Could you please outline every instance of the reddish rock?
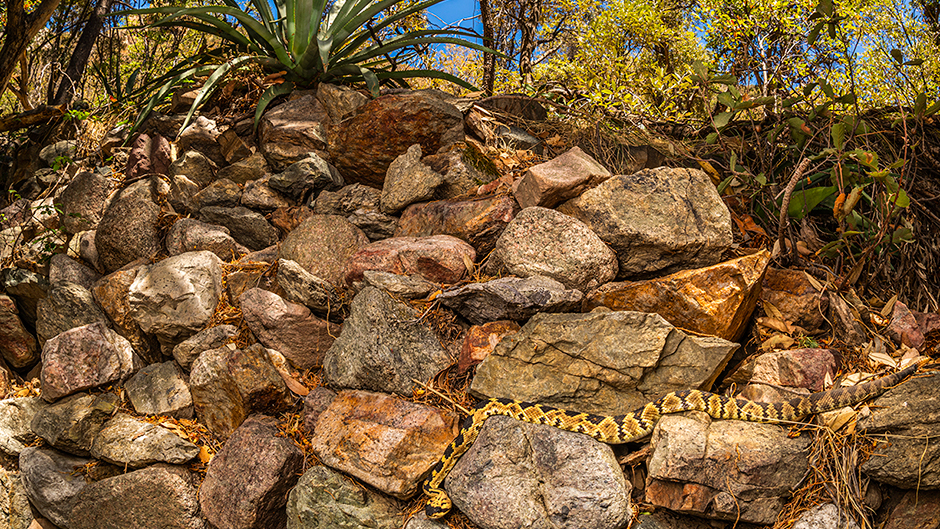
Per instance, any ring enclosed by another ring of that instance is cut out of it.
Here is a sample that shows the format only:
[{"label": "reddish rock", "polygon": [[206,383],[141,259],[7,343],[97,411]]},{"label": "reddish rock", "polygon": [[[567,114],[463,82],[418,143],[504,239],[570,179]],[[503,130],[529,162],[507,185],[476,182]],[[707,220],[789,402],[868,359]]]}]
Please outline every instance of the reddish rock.
[{"label": "reddish rock", "polygon": [[518,323],[510,320],[503,320],[486,323],[478,326],[472,326],[468,331],[459,355],[458,364],[458,373],[464,373],[471,367],[480,363],[491,353],[502,338],[508,334],[514,333],[521,328]]},{"label": "reddish rock", "polygon": [[375,242],[361,248],[349,260],[346,266],[345,279],[348,284],[363,280],[363,272],[367,270],[375,270],[402,275],[419,275],[430,281],[441,283],[457,283],[467,272],[467,262],[472,263],[476,258],[476,251],[464,241],[448,235],[437,235],[426,237],[396,237]]},{"label": "reddish rock", "polygon": [[99,322],[75,328],[57,335],[45,343],[42,354],[42,397],[50,403],[64,396],[95,387],[125,380],[139,367],[130,343],[104,324]]},{"label": "reddish rock", "polygon": [[129,153],[125,175],[126,181],[133,181],[135,178],[150,174],[168,175],[171,163],[169,142],[158,133],[154,133],[153,137],[146,134],[140,134],[134,142]]},{"label": "reddish rock", "polygon": [[565,201],[578,196],[586,190],[596,186],[611,177],[611,173],[577,146],[563,154],[547,162],[530,167],[516,184],[514,191],[515,198],[523,208],[537,206],[552,208]]},{"label": "reddish rock", "polygon": [[681,271],[664,277],[642,281],[629,281],[606,284],[588,294],[582,306],[584,313],[602,305],[615,310],[627,310],[659,314],[675,326],[733,341],[740,338],[749,322],[761,292],[761,282],[770,257],[769,252],[764,251],[700,269]]},{"label": "reddish rock", "polygon": [[508,224],[520,210],[515,200],[508,194],[482,196],[463,200],[442,200],[410,205],[402,214],[394,237],[417,237],[442,234],[453,236],[468,242],[474,247],[478,255],[484,256],[489,254],[495,247],[498,238]]},{"label": "reddish rock", "polygon": [[309,208],[305,206],[291,206],[278,208],[270,215],[270,222],[284,234],[289,233],[307,219],[314,215],[313,211]]},{"label": "reddish rock", "polygon": [[248,418],[232,435],[221,450],[212,460],[208,468],[205,480],[199,490],[199,500],[203,516],[216,527],[230,529],[276,529],[286,527],[286,505],[289,491],[297,482],[303,466],[303,453],[288,437],[281,436],[274,418],[256,414]]},{"label": "reddish rock", "polygon": [[292,397],[284,381],[271,361],[264,347],[260,344],[255,344],[247,348],[234,350],[230,355],[228,361],[228,369],[238,387],[244,403],[251,411],[256,412],[276,414],[285,410],[292,404]]},{"label": "reddish rock", "polygon": [[762,283],[761,301],[769,302],[781,312],[786,323],[796,325],[804,329],[808,334],[816,334],[825,330],[828,325],[824,316],[828,313],[829,298],[828,293],[816,290],[807,278],[804,272],[796,270],[768,268]]},{"label": "reddish rock", "polygon": [[924,344],[924,336],[914,314],[910,311],[906,305],[898,300],[894,305],[891,317],[887,330],[887,334],[896,342],[915,349],[922,348]]},{"label": "reddish rock", "polygon": [[11,367],[19,369],[34,364],[39,358],[39,349],[35,337],[26,330],[20,317],[14,301],[8,296],[0,293],[0,358],[4,359]]},{"label": "reddish rock", "polygon": [[354,476],[386,493],[402,499],[410,498],[417,490],[423,478],[457,434],[459,417],[455,413],[407,401],[381,393],[348,390],[340,392],[318,419],[311,442],[312,449],[325,464]]},{"label": "reddish rock", "polygon": [[330,158],[347,182],[364,184],[381,189],[390,163],[414,144],[420,144],[423,153],[432,154],[447,145],[461,140],[463,136],[463,116],[455,107],[431,92],[409,92],[398,94],[390,94],[377,98],[358,108],[356,115],[333,127],[330,134],[329,147]]},{"label": "reddish rock", "polygon": [[750,384],[763,384],[796,388],[805,388],[813,392],[826,390],[824,383],[827,375],[832,379],[839,366],[839,362],[835,354],[830,349],[819,349],[805,348],[767,353],[749,359],[731,375],[725,379],[725,383]]},{"label": "reddish rock", "polygon": [[342,326],[330,323],[314,316],[306,306],[290,302],[271,292],[258,288],[251,288],[240,296],[240,303],[245,321],[252,332],[262,344],[283,354],[293,365],[302,370],[310,369],[321,365],[325,354],[340,333]]},{"label": "reddish rock", "polygon": [[940,314],[936,313],[927,313],[912,311],[922,333],[925,336],[929,334],[940,330]]},{"label": "reddish rock", "polygon": [[200,423],[204,425],[217,436],[222,439],[226,439],[242,424],[249,412],[244,402],[238,385],[228,368],[228,360],[235,346],[231,345],[204,351],[193,361],[189,384],[195,411]]},{"label": "reddish rock", "polygon": [[940,526],[940,491],[919,490],[907,490],[900,501],[891,511],[887,518],[883,529],[934,529]]},{"label": "reddish rock", "polygon": [[343,217],[334,215],[314,215],[304,221],[288,234],[281,243],[278,257],[296,262],[313,275],[329,281],[335,285],[342,285],[345,278],[345,268],[348,260],[361,248],[369,244],[369,239],[362,231]]},{"label": "reddish rock", "polygon": [[260,149],[267,161],[275,171],[281,171],[291,164],[304,158],[310,152],[322,151],[326,148],[327,136],[331,125],[331,121],[324,107],[312,92],[295,94],[295,98],[271,109],[264,114],[259,127]]}]

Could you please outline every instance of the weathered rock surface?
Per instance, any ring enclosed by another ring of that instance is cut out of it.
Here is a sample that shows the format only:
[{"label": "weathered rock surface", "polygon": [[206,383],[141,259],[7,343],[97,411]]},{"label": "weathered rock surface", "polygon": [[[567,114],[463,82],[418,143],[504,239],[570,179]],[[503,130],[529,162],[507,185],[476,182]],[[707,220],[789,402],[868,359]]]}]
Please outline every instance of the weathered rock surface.
[{"label": "weathered rock surface", "polygon": [[208,251],[197,251],[177,255],[143,268],[138,274],[130,288],[128,298],[132,316],[144,331],[155,335],[168,350],[200,330],[208,323],[218,304],[222,291],[222,262],[216,255]]},{"label": "weathered rock surface", "polygon": [[370,243],[368,237],[358,228],[342,217],[333,215],[314,215],[301,223],[281,243],[278,258],[294,261],[313,275],[326,280],[335,285],[344,285],[346,263],[357,250]]},{"label": "weathered rock surface", "polygon": [[37,412],[45,406],[45,402],[37,397],[24,397],[22,398],[12,398],[0,401],[0,451],[12,456],[18,456],[27,445],[35,441],[37,437],[30,427],[30,422]]},{"label": "weathered rock surface", "polygon": [[693,388],[709,388],[726,364],[738,345],[719,338],[690,336],[675,328],[658,315],[634,312],[597,311],[587,314],[537,314],[528,321],[519,332],[501,341],[496,348],[478,367],[471,386],[471,393],[488,397],[500,396],[525,401],[543,403],[567,409],[610,415],[627,413],[671,391]]},{"label": "weathered rock surface", "polygon": [[203,529],[207,526],[199,514],[199,504],[197,499],[198,477],[189,470],[178,466],[159,464],[139,470],[115,476],[88,484],[75,496],[67,527],[71,529],[115,529],[155,527],[166,529]]},{"label": "weathered rock surface", "polygon": [[89,324],[107,321],[107,317],[95,302],[91,293],[84,287],[75,283],[61,282],[51,286],[47,296],[38,301],[36,328],[39,341],[42,346],[49,340],[65,331]]},{"label": "weathered rock surface", "polygon": [[200,218],[207,223],[221,225],[229,229],[234,239],[240,244],[251,250],[261,250],[278,242],[278,231],[259,213],[241,206],[231,207],[211,206],[200,209]]},{"label": "weathered rock surface", "polygon": [[216,435],[225,439],[247,418],[248,411],[235,380],[228,368],[228,361],[232,351],[228,346],[202,352],[193,363],[190,378],[190,391],[199,422],[203,424]]},{"label": "weathered rock surface", "polygon": [[479,325],[490,321],[505,320],[525,320],[538,313],[567,312],[580,304],[584,294],[577,290],[567,290],[559,281],[537,275],[525,278],[508,277],[480,283],[472,283],[443,293],[436,298],[445,306],[457,312],[473,324]]},{"label": "weathered rock surface", "polygon": [[358,486],[340,473],[332,470],[325,466],[319,465],[306,470],[290,493],[287,505],[287,529],[398,529],[401,525],[401,518],[398,505],[385,496],[364,487]]},{"label": "weathered rock surface", "polygon": [[476,441],[458,462],[445,482],[446,489],[456,507],[482,529],[505,529],[521,527],[552,529],[559,528],[619,528],[624,526],[632,516],[629,487],[610,447],[581,434],[563,431],[549,426],[523,423],[507,417],[489,418]]},{"label": "weathered rock surface", "polygon": [[394,159],[406,151],[411,145],[420,144],[423,153],[434,153],[445,146],[463,139],[463,115],[453,106],[431,90],[407,93],[386,95],[370,101],[359,108],[354,116],[335,126],[331,131],[328,148],[330,157],[347,181],[381,188],[388,168]]},{"label": "weathered rock surface", "polygon": [[98,261],[107,272],[112,272],[139,258],[152,259],[162,248],[159,221],[161,209],[157,199],[167,185],[157,178],[148,178],[134,183],[115,194],[103,214],[95,232],[95,244],[99,257]]},{"label": "weathered rock surface", "polygon": [[809,439],[804,437],[789,438],[786,429],[780,426],[730,420],[715,421],[700,411],[681,415],[667,415],[660,420],[651,437],[652,453],[648,463],[647,502],[678,512],[694,513],[704,517],[770,525],[776,521],[777,515],[807,472]]},{"label": "weathered rock surface", "polygon": [[208,224],[191,218],[180,218],[172,227],[167,235],[167,251],[172,256],[178,255],[188,252],[206,250],[212,252],[222,260],[231,260],[241,253],[235,239],[231,237],[229,230],[222,226]]},{"label": "weathered rock surface", "polygon": [[828,327],[825,318],[827,313],[829,296],[827,292],[819,292],[806,277],[805,272],[794,270],[784,270],[768,268],[762,283],[761,301],[774,305],[784,317],[785,323],[792,324],[800,327],[810,334],[822,332]]},{"label": "weathered rock surface", "polygon": [[166,415],[186,419],[193,418],[193,403],[189,389],[178,368],[173,361],[153,364],[144,367],[125,383],[125,391],[128,399],[137,413],[147,415]]},{"label": "weathered rock surface", "polygon": [[38,360],[40,352],[36,338],[27,330],[19,316],[19,312],[12,298],[4,294],[0,294],[0,357],[12,367],[17,369],[30,366]]},{"label": "weathered rock surface", "polygon": [[68,233],[74,234],[82,231],[95,229],[100,221],[106,205],[110,186],[108,179],[104,176],[96,172],[82,171],[75,176],[65,189],[60,197],[62,213],[59,218],[63,229]]},{"label": "weathered rock surface", "polygon": [[[267,350],[260,344],[255,344],[246,348],[233,350],[228,359],[228,370],[234,380],[245,405],[250,411],[276,415],[288,409],[292,403],[291,395],[283,379],[271,359]],[[281,357],[280,362],[286,366],[286,360]]]},{"label": "weathered rock surface", "polygon": [[145,363],[151,363],[161,361],[162,357],[159,350],[159,344],[155,337],[144,332],[131,313],[132,309],[128,297],[130,288],[145,265],[141,265],[116,271],[104,277],[96,283],[92,289],[92,293],[97,304],[104,310],[116,331],[130,342],[134,349]]},{"label": "weathered rock surface", "polygon": [[558,211],[577,218],[586,224],[617,253],[619,264],[619,277],[629,277],[637,274],[671,272],[677,270],[711,265],[720,261],[722,252],[732,243],[730,214],[708,177],[702,171],[676,168],[659,168],[637,172],[632,175],[617,175],[558,207]]},{"label": "weathered rock surface", "polygon": [[70,528],[70,513],[80,491],[86,486],[85,476],[75,471],[92,461],[89,459],[76,457],[48,448],[29,447],[20,454],[19,463],[23,484],[30,501],[36,510],[59,527]]},{"label": "weathered rock surface", "polygon": [[215,172],[217,169],[214,162],[198,151],[194,150],[186,151],[174,161],[170,167],[170,177],[183,176],[196,184],[200,189],[208,185],[213,181]]},{"label": "weathered rock surface", "polygon": [[323,362],[324,379],[336,387],[373,390],[404,395],[410,395],[414,384],[412,380],[427,381],[449,365],[451,360],[435,335],[417,316],[411,307],[393,299],[387,294],[369,286],[353,299],[350,309],[350,315],[344,322],[342,332],[327,352]]},{"label": "weathered rock surface", "polygon": [[181,464],[193,459],[199,452],[199,447],[164,428],[147,422],[140,421],[124,413],[119,413],[105,423],[96,436],[89,453],[94,457],[122,467],[138,468],[158,462]]},{"label": "weathered rock surface", "polygon": [[379,271],[369,270],[363,271],[363,280],[364,284],[378,288],[396,296],[407,299],[423,298],[440,288],[438,283],[431,282],[418,275],[414,275],[408,276]]},{"label": "weathered rock surface", "polygon": [[283,172],[272,175],[268,182],[269,186],[289,197],[296,203],[305,204],[311,195],[315,196],[318,191],[325,189],[333,191],[342,188],[344,184],[343,179],[335,168],[324,159],[314,152],[310,152],[303,158],[287,167]]},{"label": "weathered rock surface", "polygon": [[93,323],[64,332],[47,341],[43,348],[41,377],[43,390],[42,396],[47,402],[52,402],[65,396],[103,385],[124,381],[140,367],[140,361],[136,357],[130,343],[103,323]]},{"label": "weathered rock surface", "polygon": [[760,384],[793,388],[804,388],[814,392],[824,391],[826,378],[833,380],[840,364],[833,351],[826,349],[817,349],[803,348],[765,353],[748,359],[733,373],[725,378],[725,383],[749,384]]},{"label": "weathered rock surface", "polygon": [[497,241],[488,263],[489,271],[495,275],[501,272],[521,277],[538,276],[548,277],[562,283],[566,288],[586,291],[607,283],[616,277],[618,268],[617,255],[581,221],[553,210],[540,207],[529,207],[522,210],[506,227]]},{"label": "weathered rock surface", "polygon": [[627,310],[659,314],[672,324],[685,329],[734,341],[740,338],[750,320],[761,292],[761,281],[770,257],[769,252],[763,251],[752,255],[746,256],[701,269],[680,271],[667,276],[649,280],[608,283],[589,293],[585,299],[582,308],[586,312],[600,306],[605,306],[613,310]]},{"label": "weathered rock surface", "polygon": [[250,417],[235,432],[222,449],[211,461],[204,481],[199,490],[199,500],[203,514],[210,523],[219,528],[242,529],[274,529],[286,526],[286,512],[285,507],[289,490],[297,483],[303,460],[303,453],[289,439],[280,436],[274,418],[259,415]]},{"label": "weathered rock surface", "polygon": [[447,235],[436,235],[421,238],[405,237],[396,237],[375,242],[362,247],[352,255],[346,263],[345,280],[348,285],[362,280],[362,273],[367,270],[376,270],[404,275],[418,275],[430,281],[442,283],[455,283],[464,277],[468,271],[466,263],[472,263],[476,257],[476,253],[472,246],[461,240]]},{"label": "weathered rock surface", "polygon": [[109,393],[98,395],[81,394],[72,396],[38,410],[32,418],[29,426],[33,432],[55,448],[79,456],[87,456],[96,436],[104,424],[114,412],[119,402],[116,395]]},{"label": "weathered rock surface", "polygon": [[530,167],[515,186],[514,195],[523,208],[538,206],[545,208],[552,208],[567,200],[577,197],[586,190],[595,187],[612,176],[610,172],[578,147],[574,148],[547,162]]},{"label": "weathered rock surface", "polygon": [[494,249],[498,238],[508,224],[519,211],[519,206],[513,198],[506,194],[495,194],[470,198],[443,200],[413,204],[403,211],[394,233],[394,237],[418,237],[441,234],[454,236],[467,242],[475,248],[478,256],[487,256]]},{"label": "weathered rock surface", "polygon": [[408,148],[406,152],[398,157],[389,165],[383,185],[380,202],[381,212],[388,214],[399,213],[409,205],[433,198],[438,187],[442,185],[444,181],[442,176],[420,161],[422,153],[420,144],[414,144]]},{"label": "weathered rock surface", "polygon": [[921,490],[940,489],[940,446],[930,440],[940,434],[940,397],[936,390],[940,381],[940,375],[932,374],[911,379],[891,389],[873,401],[871,415],[858,421],[858,428],[873,437],[881,440],[876,447],[876,454],[862,465],[862,471],[872,479],[906,489],[917,488]]},{"label": "weathered rock surface", "polygon": [[177,363],[185,370],[190,370],[193,363],[200,354],[205,351],[218,348],[226,343],[237,334],[237,327],[230,325],[218,325],[201,331],[174,347],[173,352],[173,356]]},{"label": "weathered rock surface", "polygon": [[19,473],[0,469],[0,526],[10,529],[29,529],[33,521],[33,517],[28,498]]},{"label": "weathered rock surface", "polygon": [[500,320],[470,327],[467,332],[458,357],[458,373],[466,372],[469,368],[482,362],[495,348],[501,339],[520,330],[518,323],[508,320]]},{"label": "weathered rock surface", "polygon": [[259,128],[260,149],[268,163],[275,170],[282,170],[291,164],[303,158],[310,152],[325,149],[331,122],[326,110],[313,93],[307,93],[267,111],[262,118]]},{"label": "weathered rock surface", "polygon": [[915,316],[905,304],[897,300],[892,309],[892,313],[888,325],[887,333],[895,342],[912,348],[919,349],[923,348],[925,340],[922,332]]},{"label": "weathered rock surface", "polygon": [[839,507],[832,503],[826,503],[817,506],[802,514],[799,518],[793,525],[793,529],[827,529],[831,528],[848,529],[858,529],[858,525],[843,511]]},{"label": "weathered rock surface", "polygon": [[269,291],[258,288],[252,288],[243,293],[239,299],[245,321],[258,340],[267,347],[277,350],[299,369],[304,370],[313,368],[321,365],[325,354],[341,331],[341,327],[314,316],[306,306],[290,302]]},{"label": "weathered rock surface", "polygon": [[363,391],[342,391],[332,401],[327,409],[319,416],[311,442],[312,450],[324,464],[354,476],[386,493],[401,499],[407,499],[415,493],[424,477],[457,434],[459,417],[454,413],[414,403],[383,394]]},{"label": "weathered rock surface", "polygon": [[884,529],[925,529],[940,525],[940,491],[922,491],[910,490],[905,492],[900,501],[888,514]]},{"label": "weathered rock surface", "polygon": [[308,272],[296,262],[285,259],[279,259],[276,278],[277,284],[285,293],[285,298],[291,301],[302,304],[315,313],[322,316],[339,314],[343,309],[343,304],[333,286],[327,281],[313,275]]}]

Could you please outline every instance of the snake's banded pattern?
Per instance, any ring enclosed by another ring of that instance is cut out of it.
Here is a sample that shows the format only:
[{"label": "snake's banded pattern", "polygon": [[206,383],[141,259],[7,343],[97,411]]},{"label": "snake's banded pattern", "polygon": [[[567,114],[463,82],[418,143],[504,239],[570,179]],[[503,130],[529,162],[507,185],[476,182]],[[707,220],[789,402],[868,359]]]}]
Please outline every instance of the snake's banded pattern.
[{"label": "snake's banded pattern", "polygon": [[700,390],[688,390],[673,392],[626,415],[606,416],[564,410],[544,405],[499,398],[479,402],[464,423],[458,435],[447,448],[423,486],[423,491],[429,498],[425,511],[429,518],[442,518],[451,508],[451,501],[441,485],[459,458],[475,440],[487,418],[494,415],[505,415],[524,422],[548,425],[561,429],[586,434],[603,443],[620,444],[635,441],[649,435],[662,415],[672,413],[695,410],[704,412],[716,419],[732,419],[766,423],[797,421],[806,416],[840,408],[877,396],[915,373],[926,359],[898,372],[867,383],[821,392],[779,403],[761,403],[743,399],[735,399]]}]

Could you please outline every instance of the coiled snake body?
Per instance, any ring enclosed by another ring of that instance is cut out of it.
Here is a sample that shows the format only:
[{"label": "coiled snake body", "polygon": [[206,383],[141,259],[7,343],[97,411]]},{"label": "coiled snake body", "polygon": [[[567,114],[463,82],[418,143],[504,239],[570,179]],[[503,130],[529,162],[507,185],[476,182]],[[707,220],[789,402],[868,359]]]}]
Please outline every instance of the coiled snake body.
[{"label": "coiled snake body", "polygon": [[458,460],[475,440],[487,418],[494,415],[505,415],[525,422],[548,425],[561,429],[586,434],[603,443],[620,444],[635,441],[649,435],[662,415],[672,413],[695,410],[704,412],[716,419],[732,419],[766,423],[797,421],[806,416],[841,408],[877,396],[912,375],[926,359],[898,372],[867,383],[822,392],[777,403],[763,403],[742,399],[735,399],[700,390],[688,390],[673,392],[626,415],[606,416],[564,410],[544,405],[499,398],[489,399],[478,403],[423,485],[423,491],[429,498],[425,510],[429,518],[441,518],[451,510],[451,500],[443,489],[443,482]]}]

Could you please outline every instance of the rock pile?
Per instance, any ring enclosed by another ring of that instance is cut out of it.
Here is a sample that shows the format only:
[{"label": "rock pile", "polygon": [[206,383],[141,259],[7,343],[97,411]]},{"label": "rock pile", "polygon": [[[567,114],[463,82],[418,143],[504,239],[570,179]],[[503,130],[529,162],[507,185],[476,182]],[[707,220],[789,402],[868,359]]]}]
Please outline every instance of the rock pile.
[{"label": "rock pile", "polygon": [[[0,449],[9,459],[0,471],[0,527],[26,529],[35,518],[64,529],[117,528],[441,528],[446,524],[400,513],[459,430],[460,414],[424,388],[475,371],[468,389],[475,398],[506,397],[609,415],[624,414],[670,391],[738,384],[752,400],[778,401],[790,392],[822,391],[840,368],[841,355],[809,338],[830,333],[837,342],[884,351],[930,348],[940,327],[940,315],[913,313],[899,301],[885,309],[883,339],[869,332],[881,319],[855,297],[843,297],[802,272],[772,269],[770,254],[733,245],[731,214],[708,177],[698,170],[654,165],[615,175],[576,146],[518,174],[496,172],[484,144],[498,136],[480,116],[513,105],[496,99],[481,105],[433,91],[394,91],[371,101],[355,91],[323,84],[267,111],[255,135],[250,120],[199,119],[180,133],[181,115],[153,115],[133,139],[116,130],[102,144],[102,155],[123,168],[123,177],[88,160],[63,171],[63,184],[3,209],[0,312],[0,422]],[[724,521],[771,525],[808,475],[811,435],[789,436],[783,426],[710,419],[693,413],[664,417],[646,446],[611,447],[575,433],[498,418],[491,420],[445,484],[457,508],[479,528],[623,528],[643,509],[639,527],[714,527]],[[926,376],[896,387],[877,400],[875,411],[845,425],[876,435],[895,433],[863,467],[872,508],[891,520],[935,517],[940,485],[940,449],[928,440],[940,434],[936,376]],[[749,336],[770,336],[761,351],[740,348]],[[807,513],[809,518],[846,515],[831,504]],[[46,256],[49,241],[61,236],[62,251]],[[551,148],[516,130],[532,149]],[[35,177],[24,189],[40,189],[51,179]],[[750,329],[759,301],[765,314]],[[72,152],[67,144],[55,144],[49,152]]]}]

